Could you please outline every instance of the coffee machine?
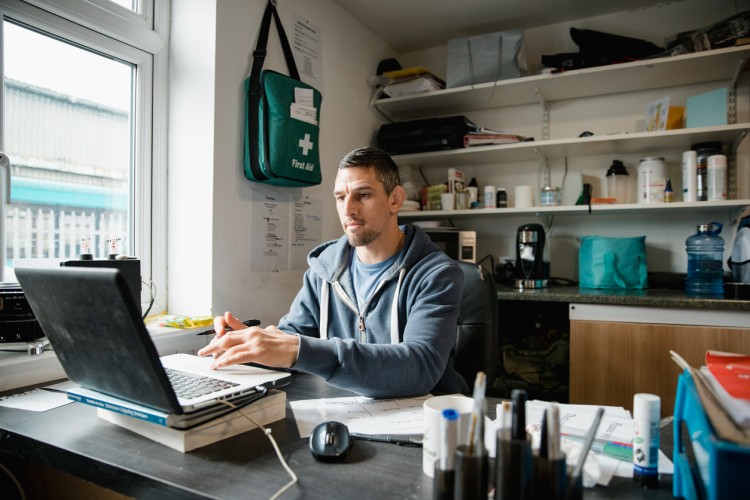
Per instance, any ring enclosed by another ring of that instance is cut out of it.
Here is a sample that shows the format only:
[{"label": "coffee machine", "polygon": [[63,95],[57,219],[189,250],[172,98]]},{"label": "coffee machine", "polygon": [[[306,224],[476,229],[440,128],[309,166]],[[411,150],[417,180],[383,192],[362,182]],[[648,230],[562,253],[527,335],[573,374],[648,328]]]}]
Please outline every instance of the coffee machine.
[{"label": "coffee machine", "polygon": [[514,282],[516,288],[522,289],[527,288],[544,288],[548,286],[549,280],[549,261],[545,259],[545,233],[542,224],[531,223],[522,225],[518,228],[516,240],[516,258]]}]

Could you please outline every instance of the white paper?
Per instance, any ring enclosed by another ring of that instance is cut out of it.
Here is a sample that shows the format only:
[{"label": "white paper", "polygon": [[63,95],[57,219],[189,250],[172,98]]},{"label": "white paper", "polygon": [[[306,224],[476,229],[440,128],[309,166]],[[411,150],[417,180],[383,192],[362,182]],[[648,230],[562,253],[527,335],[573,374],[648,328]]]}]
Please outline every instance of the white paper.
[{"label": "white paper", "polygon": [[317,114],[317,109],[311,106],[301,105],[293,102],[290,106],[290,117],[297,120],[306,122],[316,126],[318,125]]},{"label": "white paper", "polygon": [[40,412],[45,411],[74,402],[68,399],[65,392],[52,391],[43,389],[35,389],[27,392],[0,398],[0,406],[11,408]]},{"label": "white paper", "polygon": [[423,416],[423,403],[430,395],[421,397],[396,399],[373,399],[362,397],[351,397],[329,398],[295,401],[289,403],[297,423],[299,433],[302,438],[310,437],[314,427],[323,422],[330,421],[337,421],[346,425],[351,433],[400,435],[409,434],[422,434],[424,429]]},{"label": "white paper", "polygon": [[[618,407],[604,406],[604,414],[595,437],[599,440],[605,440],[614,442],[631,443],[634,435],[634,425],[631,416],[624,408]],[[578,405],[558,404],[561,425],[560,430],[562,435],[570,435],[580,437],[584,437],[592,423],[596,412],[599,406],[593,405]],[[526,402],[526,423],[528,432],[534,432],[539,430],[543,416],[543,412],[551,403],[535,400]]]},{"label": "white paper", "polygon": [[323,84],[322,60],[321,43],[322,36],[320,27],[311,23],[307,19],[295,14],[293,16],[294,22],[291,41],[294,59],[302,80],[322,92]]},{"label": "white paper", "polygon": [[254,272],[276,272],[288,270],[288,262],[289,246],[288,237],[290,229],[290,204],[288,198],[278,190],[267,189],[256,187],[253,191],[253,207],[250,236],[251,240],[250,263],[250,269]]},{"label": "white paper", "polygon": [[294,271],[307,269],[307,255],[313,248],[321,242],[322,234],[322,222],[321,218],[322,210],[322,200],[318,197],[306,196],[301,200],[294,202],[291,240],[290,249],[290,268]]}]

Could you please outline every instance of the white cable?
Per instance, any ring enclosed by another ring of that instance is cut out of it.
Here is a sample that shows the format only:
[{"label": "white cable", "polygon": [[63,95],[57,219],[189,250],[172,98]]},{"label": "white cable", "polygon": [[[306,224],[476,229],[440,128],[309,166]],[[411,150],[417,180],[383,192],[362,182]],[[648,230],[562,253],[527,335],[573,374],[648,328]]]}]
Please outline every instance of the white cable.
[{"label": "white cable", "polygon": [[[291,477],[291,481],[278,490],[275,494],[270,497],[270,500],[275,500],[295,484],[298,482],[298,477],[291,468],[283,457],[277,443],[271,433],[271,429],[266,428],[248,415],[244,413],[240,412],[240,414],[262,430],[270,441],[282,466]],[[230,402],[226,401],[221,401],[226,405],[230,406],[232,408],[237,409],[237,406]]]},{"label": "white cable", "polygon": [[25,500],[26,498],[25,493],[20,483],[13,473],[7,468],[4,464],[0,463],[0,467],[9,477],[15,485],[18,491],[21,500]]}]

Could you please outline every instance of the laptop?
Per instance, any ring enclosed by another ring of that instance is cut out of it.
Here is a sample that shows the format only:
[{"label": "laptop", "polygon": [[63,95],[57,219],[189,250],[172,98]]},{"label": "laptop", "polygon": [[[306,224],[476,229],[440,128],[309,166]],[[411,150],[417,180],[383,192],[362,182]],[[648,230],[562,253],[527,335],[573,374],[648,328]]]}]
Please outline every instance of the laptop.
[{"label": "laptop", "polygon": [[[231,409],[223,400],[240,404],[263,392],[291,374],[253,366],[239,365],[218,370],[210,369],[211,359],[185,354],[171,355],[160,358],[141,317],[140,307],[136,302],[121,272],[114,268],[62,267],[58,268],[15,268],[16,276],[32,309],[69,379],[84,388],[173,415],[185,416],[181,421],[190,423],[191,414],[203,420],[213,413],[225,413]],[[204,394],[178,395],[169,377],[210,378],[214,391]]]}]

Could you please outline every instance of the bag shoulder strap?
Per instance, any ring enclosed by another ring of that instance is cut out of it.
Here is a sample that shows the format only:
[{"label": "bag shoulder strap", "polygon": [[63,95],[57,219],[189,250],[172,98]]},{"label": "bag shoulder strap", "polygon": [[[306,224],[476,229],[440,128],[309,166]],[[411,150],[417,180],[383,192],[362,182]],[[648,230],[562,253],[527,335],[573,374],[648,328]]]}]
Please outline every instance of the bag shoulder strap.
[{"label": "bag shoulder strap", "polygon": [[256,81],[259,89],[260,81],[260,75],[265,58],[267,54],[267,46],[271,22],[271,17],[273,16],[284,54],[290,77],[296,80],[300,80],[299,72],[296,66],[291,48],[281,21],[275,6],[275,0],[269,0],[265,11],[263,17],[255,49],[253,53],[253,64],[251,72],[251,82]]},{"label": "bag shoulder strap", "polygon": [[276,0],[269,0],[262,19],[255,50],[253,54],[253,62],[248,89],[248,144],[257,148],[250,151],[250,168],[255,178],[260,181],[270,179],[262,171],[259,162],[261,152],[257,149],[260,145],[258,140],[259,134],[258,112],[260,104],[261,86],[260,78],[262,69],[267,52],[267,47],[272,15],[274,19],[288,69],[291,79],[300,80],[299,74],[293,56],[292,51],[276,8]]}]

